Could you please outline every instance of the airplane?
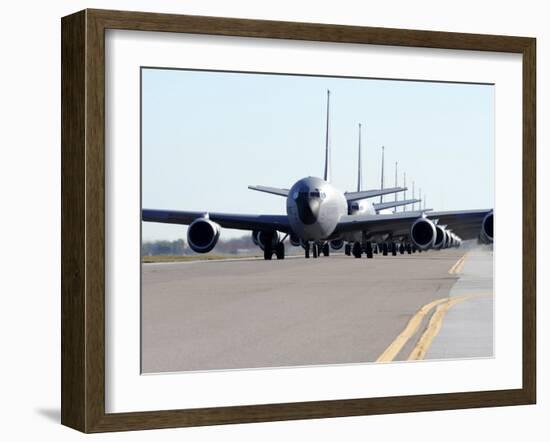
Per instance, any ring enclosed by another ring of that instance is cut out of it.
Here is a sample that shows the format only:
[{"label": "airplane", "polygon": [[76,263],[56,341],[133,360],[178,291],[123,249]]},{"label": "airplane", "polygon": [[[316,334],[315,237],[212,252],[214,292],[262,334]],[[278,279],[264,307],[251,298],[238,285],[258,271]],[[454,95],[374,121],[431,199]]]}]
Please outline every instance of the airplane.
[{"label": "airplane", "polygon": [[[337,250],[341,248],[345,242],[345,254],[360,257],[363,251],[368,258],[373,258],[373,253],[377,247],[377,239],[382,240],[386,238],[369,238],[368,241],[363,230],[344,233],[341,239],[331,241],[331,247]],[[372,203],[367,199],[358,201],[354,201],[349,204],[348,214],[353,215],[374,215],[384,210],[415,203],[421,201],[417,199],[401,200],[397,200],[397,192],[394,192],[396,196],[394,202],[385,202],[381,199],[379,203]],[[362,144],[361,140],[362,126],[359,122],[358,127],[358,153],[357,186],[357,192],[362,192]],[[384,147],[382,147],[381,186],[382,190],[384,187]],[[382,247],[383,253],[387,254],[387,248]],[[396,180],[395,188],[398,188]],[[406,190],[406,186],[402,189]]]},{"label": "airplane", "polygon": [[[364,237],[360,248],[358,244],[353,244],[353,254],[355,258],[360,258],[362,250],[366,252],[367,258],[373,258],[373,253],[373,248],[376,254],[380,248],[385,257],[391,250],[392,256],[396,256],[398,251],[401,255],[406,252],[409,254],[424,250],[416,247],[411,241],[409,234],[406,232],[395,232],[378,238],[379,242],[372,245],[367,245]],[[432,249],[437,250],[453,247],[459,247],[462,242],[461,238],[445,225],[438,224],[439,219],[435,219],[436,237]],[[412,200],[407,200],[405,190],[403,202],[398,202],[396,192],[394,203],[386,203],[383,209],[395,207],[393,214],[397,211],[396,207],[402,204],[404,214],[407,210],[406,206],[412,203],[412,211],[415,212],[415,205],[418,201],[421,213],[431,212],[433,209],[426,208],[426,198],[422,196],[421,189],[419,189],[419,196],[415,199],[415,183],[413,180],[412,187]],[[477,242],[484,243],[488,243],[492,242],[492,232],[490,240],[484,234],[480,234]],[[384,178],[384,147],[382,147],[382,156],[381,185],[383,188]],[[397,170],[398,162],[395,162],[395,182],[397,186],[398,168]],[[361,175],[361,156],[359,155],[358,177]],[[403,185],[406,189],[406,174],[404,173]],[[349,252],[346,248],[346,254],[350,255],[351,250]],[[354,241],[361,241],[358,238]]]},{"label": "airplane", "polygon": [[354,203],[367,199],[404,191],[406,187],[342,192],[330,182],[330,145],[329,141],[330,119],[330,91],[327,91],[327,109],[324,178],[308,176],[299,180],[288,189],[263,186],[249,186],[249,189],[280,196],[286,198],[286,214],[247,214],[147,209],[142,209],[142,221],[188,225],[187,240],[192,250],[198,253],[208,253],[214,248],[219,238],[222,227],[250,231],[254,242],[264,251],[264,260],[271,260],[274,254],[279,259],[285,259],[284,241],[288,236],[293,245],[302,245],[306,259],[312,254],[315,259],[322,253],[329,256],[329,242],[344,239],[347,235],[360,232],[367,245],[377,238],[389,239],[407,237],[418,250],[427,250],[438,244],[441,234],[451,244],[458,245],[462,239],[478,238],[485,242],[493,242],[493,209],[437,212],[412,211],[388,214],[374,213],[370,208],[359,213],[353,211]]}]

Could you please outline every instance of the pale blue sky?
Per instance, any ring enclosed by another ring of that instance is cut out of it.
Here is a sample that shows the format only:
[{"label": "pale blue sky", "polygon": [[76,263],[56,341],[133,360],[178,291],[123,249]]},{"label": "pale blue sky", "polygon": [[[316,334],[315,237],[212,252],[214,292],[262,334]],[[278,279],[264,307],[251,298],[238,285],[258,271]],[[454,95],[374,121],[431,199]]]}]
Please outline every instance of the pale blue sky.
[{"label": "pale blue sky", "polygon": [[[258,184],[287,188],[304,176],[323,176],[326,105],[326,90],[331,89],[332,183],[343,190],[355,190],[357,178],[357,123],[363,124],[363,180],[365,188],[379,188],[381,145],[386,147],[386,185],[394,185],[394,162],[399,161],[399,186],[406,170],[410,197],[412,179],[427,197],[427,205],[436,210],[491,208],[494,200],[494,85],[460,84],[385,80],[152,69],[142,69],[142,203],[144,208],[235,212],[240,213],[285,213],[285,198],[247,190],[247,184]],[[186,227],[143,222],[143,240],[185,238]],[[244,233],[226,230],[222,234],[226,237],[238,236]]]}]

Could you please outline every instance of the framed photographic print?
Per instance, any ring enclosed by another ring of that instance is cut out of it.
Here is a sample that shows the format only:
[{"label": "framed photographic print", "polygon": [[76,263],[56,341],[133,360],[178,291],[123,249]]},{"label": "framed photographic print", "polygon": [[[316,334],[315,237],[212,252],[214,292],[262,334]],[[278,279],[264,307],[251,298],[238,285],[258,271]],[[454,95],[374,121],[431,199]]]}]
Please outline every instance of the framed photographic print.
[{"label": "framed photographic print", "polygon": [[533,38],[98,10],[87,10],[62,18],[62,423],[84,432],[97,432],[530,404],[536,399],[535,300],[536,261],[535,42]]}]

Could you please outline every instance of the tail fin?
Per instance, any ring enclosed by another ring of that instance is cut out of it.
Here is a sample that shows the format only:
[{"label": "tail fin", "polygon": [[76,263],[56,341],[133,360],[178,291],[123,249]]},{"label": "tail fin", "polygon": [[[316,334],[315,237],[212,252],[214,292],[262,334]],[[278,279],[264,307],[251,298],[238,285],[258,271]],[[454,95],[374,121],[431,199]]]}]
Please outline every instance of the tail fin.
[{"label": "tail fin", "polygon": [[357,188],[357,192],[360,192],[362,189],[362,161],[361,154],[362,156],[361,149],[362,151],[361,140],[361,125],[359,122],[358,128],[359,126],[359,130],[358,151],[358,175]]},{"label": "tail fin", "polygon": [[[398,185],[398,163],[396,160],[395,165],[395,187],[399,186]],[[397,192],[394,197],[394,202],[397,203]],[[397,209],[395,209],[394,212],[395,214],[397,211]]]},{"label": "tail fin", "polygon": [[[403,175],[403,187],[406,188],[406,172],[404,172]],[[404,192],[403,199],[406,200],[406,189]],[[406,205],[403,206],[403,211],[406,211]]]},{"label": "tail fin", "polygon": [[[384,190],[384,146],[382,146],[382,153],[381,172],[381,184],[380,189]],[[383,197],[381,194],[380,199],[380,203],[384,202],[383,201]]]},{"label": "tail fin", "polygon": [[327,90],[327,107],[326,130],[326,136],[325,157],[324,181],[330,181],[330,90]]}]

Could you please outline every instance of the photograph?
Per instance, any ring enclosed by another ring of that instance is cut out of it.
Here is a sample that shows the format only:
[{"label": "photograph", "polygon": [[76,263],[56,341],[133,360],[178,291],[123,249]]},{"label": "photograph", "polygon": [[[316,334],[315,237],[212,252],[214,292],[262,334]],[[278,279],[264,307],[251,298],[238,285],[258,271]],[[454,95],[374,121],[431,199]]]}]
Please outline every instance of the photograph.
[{"label": "photograph", "polygon": [[495,357],[493,274],[493,212],[495,196],[495,84],[482,83],[208,70],[141,66],[140,77],[141,207],[141,282],[141,374],[146,374],[361,364],[406,363]]}]

